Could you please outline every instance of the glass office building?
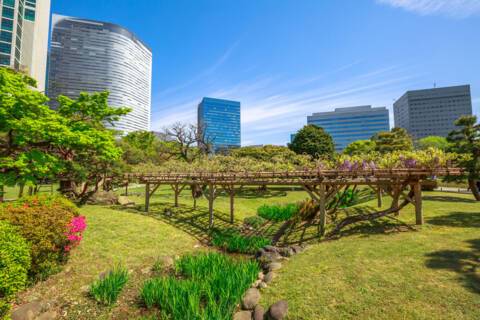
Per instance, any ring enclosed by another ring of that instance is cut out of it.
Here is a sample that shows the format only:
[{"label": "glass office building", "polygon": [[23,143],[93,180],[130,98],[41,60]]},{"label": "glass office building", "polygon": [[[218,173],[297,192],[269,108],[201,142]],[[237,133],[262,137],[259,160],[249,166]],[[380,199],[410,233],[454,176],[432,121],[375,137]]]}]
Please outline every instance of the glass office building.
[{"label": "glass office building", "polygon": [[216,152],[226,149],[241,147],[240,105],[240,102],[220,99],[209,98],[205,97],[198,106],[198,127],[204,130],[206,140],[212,143],[213,150]]},{"label": "glass office building", "polygon": [[472,115],[472,99],[469,85],[408,91],[394,103],[394,116],[395,126],[404,128],[416,139],[420,139],[429,136],[441,136],[445,137],[452,131],[456,129],[454,121],[463,115]]},{"label": "glass office building", "polygon": [[52,30],[49,60],[48,87],[48,94],[52,101],[52,108],[56,107],[55,98],[59,95],[65,95],[75,99],[82,92],[92,92],[110,91],[109,104],[115,107],[130,107],[132,111],[115,123],[115,129],[126,133],[139,130],[150,131],[152,54],[150,48],[129,31],[120,26],[109,23],[63,16],[54,14],[52,18]]},{"label": "glass office building", "polygon": [[26,73],[37,80],[37,89],[41,91],[45,91],[45,85],[47,62],[49,22],[50,20],[50,0],[0,0],[0,66],[6,66]]},{"label": "glass office building", "polygon": [[336,151],[341,152],[346,146],[355,141],[369,139],[378,132],[389,130],[389,113],[386,107],[373,108],[370,106],[357,106],[359,107],[337,108],[332,112],[327,112],[315,113],[307,117],[307,123],[316,125],[322,128],[331,135],[334,141]]}]

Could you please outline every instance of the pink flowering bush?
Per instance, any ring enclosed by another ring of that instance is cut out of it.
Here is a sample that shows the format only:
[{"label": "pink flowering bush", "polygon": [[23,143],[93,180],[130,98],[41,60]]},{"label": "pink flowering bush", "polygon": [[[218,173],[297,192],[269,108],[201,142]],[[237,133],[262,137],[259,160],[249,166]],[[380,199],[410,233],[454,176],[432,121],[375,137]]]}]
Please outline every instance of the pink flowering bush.
[{"label": "pink flowering bush", "polygon": [[64,248],[65,251],[68,252],[74,247],[78,246],[80,243],[83,237],[83,233],[87,226],[86,221],[86,217],[84,216],[77,216],[72,219],[68,226],[68,232],[65,233],[66,237],[69,242]]}]

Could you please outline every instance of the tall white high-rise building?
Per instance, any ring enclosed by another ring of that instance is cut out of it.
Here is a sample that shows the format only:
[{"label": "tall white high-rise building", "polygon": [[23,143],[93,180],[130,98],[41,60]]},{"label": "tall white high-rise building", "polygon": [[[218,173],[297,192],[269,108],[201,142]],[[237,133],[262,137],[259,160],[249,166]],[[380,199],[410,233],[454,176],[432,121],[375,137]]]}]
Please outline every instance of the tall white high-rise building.
[{"label": "tall white high-rise building", "polygon": [[0,0],[0,15],[1,19],[0,28],[0,66],[7,66],[25,72],[33,78],[37,80],[37,88],[41,91],[45,91],[48,48],[48,39],[50,15],[50,0]]},{"label": "tall white high-rise building", "polygon": [[55,100],[58,95],[64,95],[76,99],[81,92],[92,92],[110,91],[109,104],[115,107],[130,107],[132,111],[115,124],[115,129],[126,133],[141,130],[150,130],[152,54],[150,48],[132,33],[121,26],[109,23],[58,15],[54,14],[52,18],[52,26],[51,43],[49,57],[48,84],[47,94],[52,100],[52,107],[56,107]]}]

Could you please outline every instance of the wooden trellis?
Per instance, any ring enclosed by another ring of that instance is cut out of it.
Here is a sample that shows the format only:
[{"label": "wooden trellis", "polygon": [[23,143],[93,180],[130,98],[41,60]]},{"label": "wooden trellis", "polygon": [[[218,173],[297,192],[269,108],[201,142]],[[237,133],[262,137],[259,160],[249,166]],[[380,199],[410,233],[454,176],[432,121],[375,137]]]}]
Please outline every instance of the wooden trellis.
[{"label": "wooden trellis", "polygon": [[134,181],[145,185],[145,212],[149,210],[150,199],[160,185],[170,185],[174,192],[175,200],[175,206],[178,206],[178,197],[185,187],[203,185],[208,192],[204,192],[209,204],[209,224],[211,228],[214,223],[213,206],[221,188],[230,196],[230,223],[234,222],[234,201],[236,190],[246,186],[273,185],[292,186],[301,186],[319,207],[319,227],[322,234],[324,233],[328,214],[332,214],[337,208],[338,204],[329,209],[327,207],[336,194],[351,187],[368,186],[374,190],[378,198],[378,206],[382,208],[382,194],[392,197],[392,204],[388,209],[363,215],[356,216],[341,222],[336,228],[340,228],[354,222],[372,219],[376,217],[398,212],[407,205],[411,204],[415,206],[416,224],[423,225],[422,200],[421,185],[423,180],[436,176],[461,175],[461,170],[457,168],[444,168],[440,169],[375,169],[350,171],[342,170],[314,170],[275,172],[219,172],[197,173],[157,173],[129,174],[125,175],[126,183]]}]

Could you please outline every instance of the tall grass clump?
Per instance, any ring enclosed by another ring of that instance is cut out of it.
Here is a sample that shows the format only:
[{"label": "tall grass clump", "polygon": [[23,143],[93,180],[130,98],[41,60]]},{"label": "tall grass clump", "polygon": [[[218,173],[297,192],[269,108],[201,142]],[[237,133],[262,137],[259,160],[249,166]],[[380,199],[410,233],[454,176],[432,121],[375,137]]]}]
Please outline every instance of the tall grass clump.
[{"label": "tall grass clump", "polygon": [[257,211],[258,216],[268,220],[277,222],[282,221],[286,221],[290,219],[299,212],[299,204],[292,204],[280,205],[276,204],[274,205],[263,205],[258,208]]},{"label": "tall grass clump", "polygon": [[237,230],[232,229],[228,229],[224,231],[215,230],[212,234],[212,244],[225,250],[229,252],[235,253],[239,253],[252,254],[256,253],[259,249],[271,244],[271,240],[260,236],[248,236],[240,234]]},{"label": "tall grass clump", "polygon": [[107,305],[112,305],[117,301],[118,297],[128,280],[128,270],[123,267],[116,267],[109,272],[106,276],[96,281],[91,285],[90,290],[90,295],[98,302]]},{"label": "tall grass clump", "polygon": [[161,310],[162,318],[181,320],[226,320],[230,320],[237,303],[241,300],[242,296],[255,280],[260,269],[256,262],[248,260],[236,260],[219,253],[204,253],[196,255],[187,255],[178,260],[175,265],[175,275],[147,280],[142,287],[140,294],[141,300],[148,309],[156,307]]}]

